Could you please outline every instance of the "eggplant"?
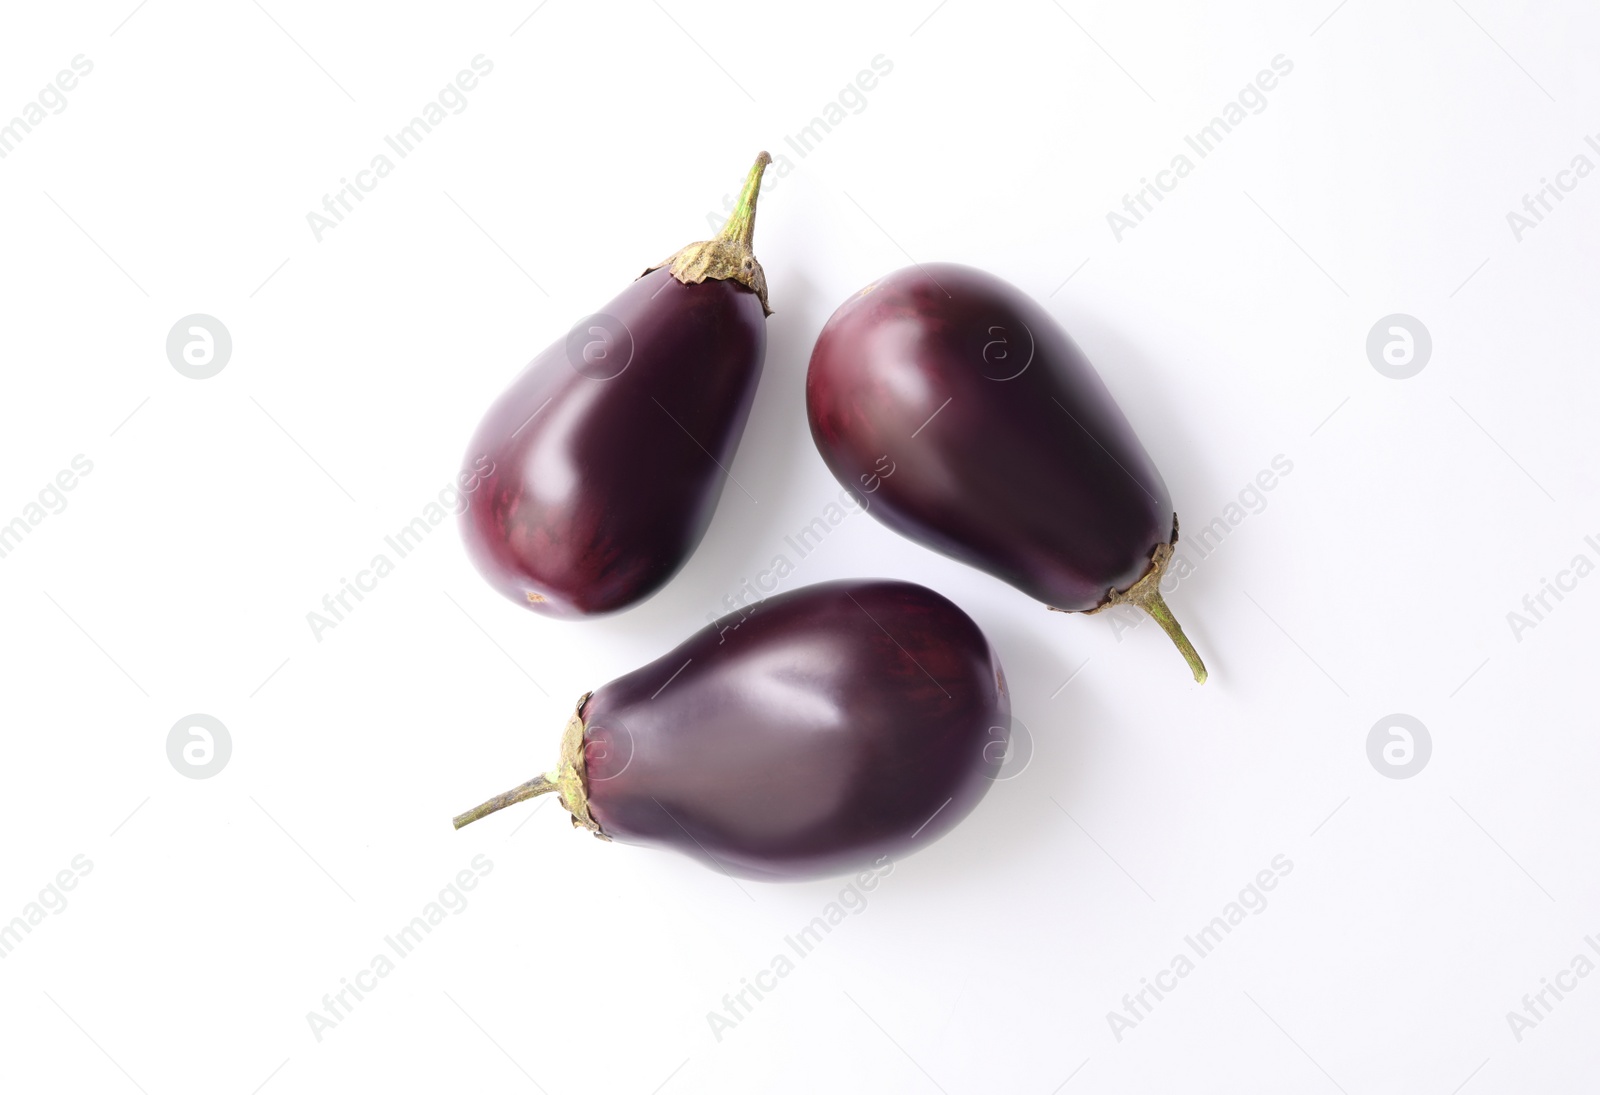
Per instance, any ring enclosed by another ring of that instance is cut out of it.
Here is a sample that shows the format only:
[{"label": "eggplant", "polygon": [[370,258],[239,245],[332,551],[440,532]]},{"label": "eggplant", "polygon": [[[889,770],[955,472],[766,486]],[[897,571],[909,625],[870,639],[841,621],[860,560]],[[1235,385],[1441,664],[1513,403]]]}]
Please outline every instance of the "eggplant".
[{"label": "eggplant", "polygon": [[615,612],[657,593],[688,560],[710,523],[753,402],[764,359],[768,303],[765,275],[751,248],[760,180],[771,156],[762,151],[748,175],[738,203],[718,238],[689,245],[641,275],[598,314],[587,317],[532,361],[488,410],[470,444],[463,473],[483,483],[460,520],[470,558],[487,581],[513,601],[542,614],[568,618]]},{"label": "eggplant", "polygon": [[1010,735],[1009,695],[1000,662],[976,623],[948,599],[920,585],[892,580],[843,580],[802,587],[713,622],[666,655],[581,697],[564,733],[557,767],[453,819],[457,828],[534,795],[556,792],[577,826],[607,840],[672,847],[731,875],[770,879],[814,877],[846,871],[927,844],[964,818],[998,775]]},{"label": "eggplant", "polygon": [[1207,670],[1162,597],[1160,585],[1178,539],[1178,521],[1167,486],[1094,368],[1053,317],[1019,289],[984,271],[955,264],[931,264],[896,271],[861,290],[837,309],[816,340],[807,375],[806,398],[812,438],[830,470],[845,488],[871,494],[870,514],[902,535],[999,578],[1057,611],[1094,613],[1123,602],[1137,606],[1154,617],[1183,655],[1199,683]]}]

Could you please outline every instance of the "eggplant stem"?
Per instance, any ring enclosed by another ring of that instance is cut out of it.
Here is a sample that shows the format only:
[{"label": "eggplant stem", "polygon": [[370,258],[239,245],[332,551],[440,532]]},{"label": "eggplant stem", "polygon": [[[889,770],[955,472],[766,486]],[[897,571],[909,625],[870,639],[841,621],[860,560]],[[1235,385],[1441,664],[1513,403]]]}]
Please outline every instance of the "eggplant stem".
[{"label": "eggplant stem", "polygon": [[1154,619],[1175,645],[1188,664],[1196,683],[1206,683],[1208,672],[1202,660],[1161,595],[1160,583],[1173,556],[1179,533],[1177,517],[1174,513],[1171,541],[1157,545],[1152,551],[1150,566],[1139,580],[1125,590],[1110,589],[1104,601],[1087,612],[1096,613],[1118,604],[1130,604],[1141,609]]},{"label": "eggplant stem", "polygon": [[540,775],[516,787],[492,798],[452,819],[454,828],[458,830],[464,826],[512,805],[544,794],[559,791],[559,784],[549,775]]},{"label": "eggplant stem", "polygon": [[721,240],[737,242],[747,249],[752,247],[757,204],[763,172],[772,161],[768,153],[762,150],[748,173],[735,208],[718,236]]},{"label": "eggplant stem", "polygon": [[559,761],[556,768],[488,800],[453,818],[454,828],[458,830],[466,825],[517,803],[548,793],[557,793],[563,805],[571,815],[574,827],[587,829],[601,839],[609,840],[589,811],[584,746],[586,729],[583,712],[592,693],[585,693],[578,700],[562,735]]},{"label": "eggplant stem", "polygon": [[1161,596],[1157,585],[1152,584],[1143,596],[1130,597],[1129,602],[1140,608],[1153,618],[1172,641],[1187,662],[1197,684],[1207,681],[1208,672],[1200,656],[1185,634],[1181,626]]},{"label": "eggplant stem", "polygon": [[764,271],[752,250],[756,209],[763,172],[772,161],[768,153],[762,150],[749,171],[740,193],[739,201],[716,238],[690,244],[647,270],[645,275],[664,267],[669,269],[673,277],[683,284],[698,284],[708,280],[731,280],[743,285],[757,295],[762,305],[764,317],[771,314]]}]

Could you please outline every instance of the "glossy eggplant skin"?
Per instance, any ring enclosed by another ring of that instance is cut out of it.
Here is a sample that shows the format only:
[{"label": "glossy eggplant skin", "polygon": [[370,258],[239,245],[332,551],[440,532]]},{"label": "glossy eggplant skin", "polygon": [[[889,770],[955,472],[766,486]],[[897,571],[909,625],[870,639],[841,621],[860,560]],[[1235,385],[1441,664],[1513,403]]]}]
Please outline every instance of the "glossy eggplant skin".
[{"label": "glossy eggplant skin", "polygon": [[729,874],[774,880],[834,874],[925,846],[969,813],[998,773],[1010,732],[1009,697],[999,660],[975,622],[943,596],[910,582],[848,579],[814,585],[767,599],[742,619],[733,614],[703,629],[669,654],[594,691],[582,709],[589,809],[604,835],[621,842],[669,845]]},{"label": "glossy eggplant skin", "polygon": [[989,573],[1059,610],[1086,611],[1103,605],[1111,589],[1125,590],[1151,568],[1152,550],[1174,534],[1174,508],[1161,476],[1097,373],[1055,319],[1019,289],[983,271],[950,263],[902,269],[861,290],[834,313],[817,340],[807,374],[807,406],[814,442],[840,483],[869,497],[869,512],[901,534]]},{"label": "glossy eggplant skin", "polygon": [[562,338],[537,356],[488,410],[468,449],[465,468],[491,467],[461,518],[469,556],[486,579],[510,599],[535,611],[559,617],[589,616],[624,609],[654,594],[682,567],[701,539],[712,518],[754,398],[764,359],[766,333],[763,303],[754,291],[727,279],[685,284],[660,267],[633,282],[574,338]]}]

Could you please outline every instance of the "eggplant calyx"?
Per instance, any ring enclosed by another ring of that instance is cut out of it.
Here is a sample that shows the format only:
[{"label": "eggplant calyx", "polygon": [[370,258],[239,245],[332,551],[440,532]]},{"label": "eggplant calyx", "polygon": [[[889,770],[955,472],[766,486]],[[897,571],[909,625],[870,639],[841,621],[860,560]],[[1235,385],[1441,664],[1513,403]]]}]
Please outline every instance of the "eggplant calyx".
[{"label": "eggplant calyx", "polygon": [[584,742],[585,724],[582,715],[585,706],[592,693],[585,693],[578,701],[563,734],[556,778],[560,802],[570,812],[573,827],[587,829],[601,839],[609,840],[589,812],[588,805]]},{"label": "eggplant calyx", "polygon": [[756,209],[763,172],[772,161],[769,153],[762,151],[747,176],[737,204],[722,230],[715,239],[690,244],[643,272],[647,274],[667,266],[672,275],[684,284],[695,284],[708,280],[734,280],[756,293],[762,304],[764,315],[771,316],[764,271],[752,250]]},{"label": "eggplant calyx", "polygon": [[1161,595],[1160,584],[1173,555],[1179,534],[1178,517],[1174,514],[1171,542],[1156,545],[1151,554],[1151,564],[1144,574],[1125,590],[1109,589],[1106,599],[1085,614],[1093,614],[1118,604],[1130,604],[1142,610],[1154,619],[1178,649],[1189,666],[1196,683],[1206,683],[1208,672],[1202,660]]},{"label": "eggplant calyx", "polygon": [[568,810],[574,827],[586,829],[602,840],[610,840],[589,812],[584,757],[584,740],[585,726],[582,716],[583,709],[592,693],[585,693],[578,701],[564,731],[558,764],[552,771],[539,775],[455,817],[453,823],[456,829],[509,806],[548,793],[556,793],[563,806]]}]

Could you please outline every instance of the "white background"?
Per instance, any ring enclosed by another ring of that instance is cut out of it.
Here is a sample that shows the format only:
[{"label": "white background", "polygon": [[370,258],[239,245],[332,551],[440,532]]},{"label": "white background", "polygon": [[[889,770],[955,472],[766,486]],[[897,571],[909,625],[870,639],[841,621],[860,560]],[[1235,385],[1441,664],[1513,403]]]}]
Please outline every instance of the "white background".
[{"label": "white background", "polygon": [[[1071,1092],[1509,1092],[1578,1090],[1594,1072],[1600,976],[1590,976],[1519,1042],[1505,1017],[1600,935],[1592,681],[1600,579],[1589,577],[1518,641],[1505,617],[1600,534],[1594,451],[1598,178],[1587,178],[1519,243],[1505,216],[1600,134],[1599,16],[1591,5],[1446,0],[1118,5],[1087,0],[766,6],[688,1],[367,5],[123,2],[8,7],[0,27],[0,120],[83,53],[95,69],[0,165],[4,391],[0,412],[0,521],[10,521],[79,453],[94,469],[0,566],[4,662],[0,919],[17,915],[80,853],[93,870],[0,964],[0,1087],[21,1091]],[[597,844],[546,803],[452,832],[451,814],[548,766],[574,698],[677,644],[837,494],[803,421],[803,374],[815,333],[847,294],[913,259],[982,265],[1043,300],[1094,360],[1163,472],[1187,527],[1211,521],[1280,453],[1294,468],[1171,599],[1213,673],[1197,688],[1157,628],[1053,614],[1006,586],[852,516],[787,582],[894,575],[937,587],[977,619],[999,649],[1034,756],[948,837],[908,860],[720,1042],[706,1019],[838,893],[841,883],[741,884],[667,852]],[[734,476],[700,551],[665,591],[632,612],[579,625],[535,617],[487,588],[447,524],[319,642],[305,619],[448,484],[481,411],[524,362],[664,255],[697,238],[761,147],[791,162],[762,201],[756,240],[772,289],[767,367]],[[305,1019],[480,852],[494,864],[469,900],[319,1043]],[[305,219],[479,53],[494,71],[343,223],[317,241]],[[1121,243],[1105,218],[1280,53],[1294,72]],[[1294,864],[1270,899],[1119,1042],[1106,1019],[1280,853]],[[220,376],[190,381],[167,362],[167,331],[192,312],[225,322],[235,349]],[[1412,380],[1387,380],[1367,360],[1368,330],[1401,311],[1432,331],[1433,358]],[[186,779],[167,760],[168,729],[198,711],[227,725],[234,753],[218,776]],[[1418,776],[1390,779],[1367,759],[1368,731],[1395,711],[1426,724],[1434,752]],[[805,158],[785,144],[881,53],[894,70]]]}]

